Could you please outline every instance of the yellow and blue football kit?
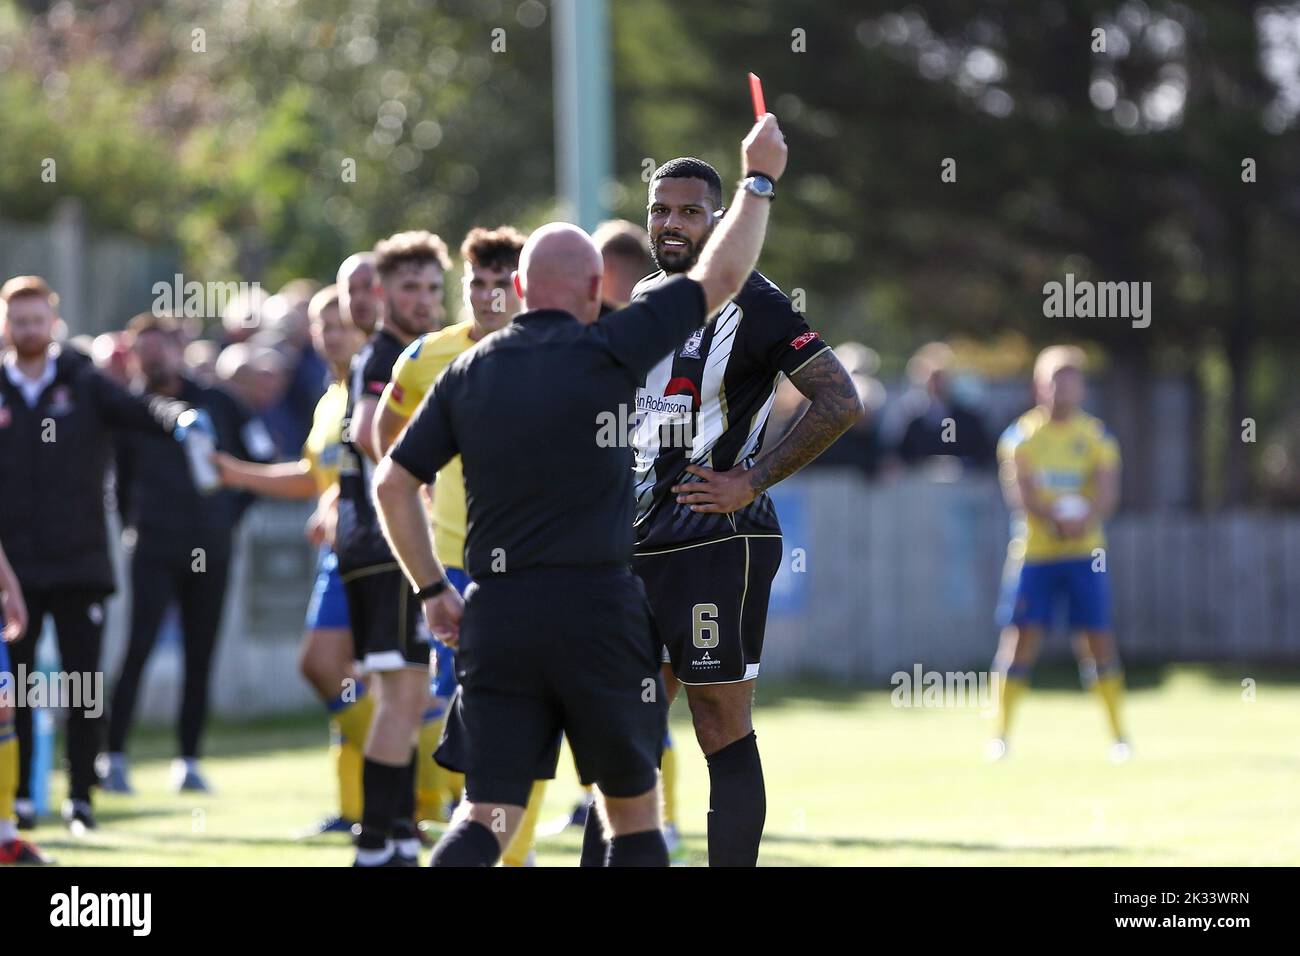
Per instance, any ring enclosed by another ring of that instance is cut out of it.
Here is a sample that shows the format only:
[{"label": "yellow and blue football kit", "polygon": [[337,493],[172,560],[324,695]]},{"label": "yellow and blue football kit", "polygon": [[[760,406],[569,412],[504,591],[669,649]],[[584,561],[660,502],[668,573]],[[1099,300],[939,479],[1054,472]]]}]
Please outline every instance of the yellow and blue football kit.
[{"label": "yellow and blue football kit", "polygon": [[[1077,538],[1061,538],[1047,521],[1023,511],[1013,516],[1013,532],[1008,551],[1008,579],[999,623],[1050,628],[1061,604],[1065,604],[1067,622],[1071,630],[1101,631],[1110,629],[1109,591],[1104,569],[1094,569],[1096,553],[1105,547],[1104,531],[1098,523]],[[1067,494],[1091,500],[1095,498],[1097,472],[1119,465],[1118,445],[1097,418],[1079,411],[1063,421],[1054,421],[1045,408],[1037,407],[1019,418],[1004,432],[998,447],[999,462],[1006,475],[1017,475],[1020,469],[1029,469],[1039,496],[1049,508]]]},{"label": "yellow and blue football kit", "polygon": [[[1064,604],[1065,619],[1070,631],[1107,632],[1111,629],[1110,596],[1105,562],[1097,563],[1096,556],[1106,548],[1104,530],[1096,523],[1076,538],[1062,538],[1050,523],[1023,510],[1014,515],[998,624],[1050,630]],[[1022,469],[1029,470],[1039,499],[1050,509],[1068,495],[1092,501],[1097,497],[1097,473],[1119,467],[1119,446],[1099,419],[1079,411],[1060,421],[1053,420],[1048,410],[1040,406],[1025,413],[1003,433],[997,450],[1004,481],[1017,481]],[[1124,740],[1120,712],[1124,678],[1117,657],[1106,660],[1081,659],[1081,677],[1085,687],[1097,691],[1116,741]],[[999,700],[999,738],[1005,739],[1014,707],[1028,689],[1028,667],[1013,665],[1007,667]]]}]

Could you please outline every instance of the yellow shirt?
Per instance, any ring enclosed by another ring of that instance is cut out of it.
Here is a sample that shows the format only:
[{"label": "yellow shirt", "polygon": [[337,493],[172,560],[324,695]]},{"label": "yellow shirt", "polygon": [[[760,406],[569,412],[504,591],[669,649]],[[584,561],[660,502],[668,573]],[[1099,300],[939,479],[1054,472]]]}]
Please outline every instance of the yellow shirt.
[{"label": "yellow shirt", "polygon": [[312,426],[302,451],[302,457],[307,462],[320,494],[337,482],[341,450],[341,429],[347,406],[348,390],[345,382],[339,381],[331,384],[316,405]]},{"label": "yellow shirt", "polygon": [[[467,320],[419,337],[407,347],[394,365],[391,381],[382,399],[389,409],[407,419],[413,415],[439,375],[456,357],[476,344],[470,337],[474,322]],[[431,515],[434,527],[435,552],[443,566],[463,568],[465,540],[467,531],[467,508],[461,459],[457,455],[439,471],[433,487]]]},{"label": "yellow shirt", "polygon": [[[1096,496],[1096,475],[1098,470],[1117,466],[1120,459],[1118,445],[1100,420],[1083,412],[1077,412],[1064,422],[1054,422],[1045,408],[1036,407],[1023,415],[1004,432],[998,444],[998,459],[1004,480],[1015,480],[1019,466],[1030,469],[1041,500],[1049,506],[1068,495],[1081,496],[1091,502]],[[1099,524],[1077,539],[1061,539],[1045,521],[1023,512],[1014,517],[1010,558],[1036,563],[1091,557],[1094,549],[1105,547],[1104,534]]]}]

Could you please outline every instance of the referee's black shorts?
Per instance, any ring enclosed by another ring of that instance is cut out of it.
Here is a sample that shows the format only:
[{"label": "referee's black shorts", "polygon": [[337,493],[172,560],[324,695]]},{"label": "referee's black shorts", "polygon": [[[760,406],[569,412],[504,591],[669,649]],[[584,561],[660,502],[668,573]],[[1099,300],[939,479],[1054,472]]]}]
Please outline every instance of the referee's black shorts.
[{"label": "referee's black shorts", "polygon": [[663,661],[671,663],[676,679],[687,685],[733,683],[758,677],[772,582],[782,559],[781,535],[742,535],[712,542],[637,554],[633,560],[633,570],[643,580],[658,629],[663,636]]},{"label": "referee's black shorts", "polygon": [[582,784],[597,784],[604,794],[617,798],[635,797],[654,788],[666,730],[667,710],[658,664],[658,642],[641,581],[625,567],[539,568],[480,578],[468,589],[456,658],[459,683],[436,759],[443,766],[466,774],[466,797],[472,802],[525,806],[533,780],[554,778],[562,734],[567,736]]},{"label": "referee's black shorts", "polygon": [[432,638],[424,621],[421,607],[398,565],[392,563],[342,573],[354,646],[354,657],[364,672],[396,671],[407,667],[429,667]]}]

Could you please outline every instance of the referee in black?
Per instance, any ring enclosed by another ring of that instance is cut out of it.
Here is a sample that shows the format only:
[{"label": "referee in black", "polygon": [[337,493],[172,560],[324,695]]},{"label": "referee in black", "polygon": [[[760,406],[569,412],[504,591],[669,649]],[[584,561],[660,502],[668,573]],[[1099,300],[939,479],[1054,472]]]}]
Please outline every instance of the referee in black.
[{"label": "referee in black", "polygon": [[[420,598],[433,635],[457,649],[460,684],[436,758],[445,766],[465,773],[468,814],[440,839],[431,859],[434,866],[491,866],[509,842],[523,814],[532,781],[554,777],[561,733],[568,736],[582,782],[597,784],[611,837],[607,866],[667,866],[668,856],[660,827],[658,766],[668,713],[659,672],[659,649],[643,587],[629,568],[632,548],[632,454],[627,434],[610,441],[609,417],[625,422],[635,407],[635,390],[648,369],[679,345],[740,288],[756,262],[767,226],[770,186],[786,165],[786,147],[775,118],[766,113],[744,140],[741,166],[748,171],[729,212],[696,268],[655,288],[635,303],[600,318],[602,259],[585,231],[557,222],[535,231],[524,247],[514,283],[527,309],[507,327],[462,355],[442,374],[376,474],[375,488],[385,535]],[[467,569],[474,581],[463,603],[436,560],[419,490],[457,453],[462,457],[468,501]]]}]

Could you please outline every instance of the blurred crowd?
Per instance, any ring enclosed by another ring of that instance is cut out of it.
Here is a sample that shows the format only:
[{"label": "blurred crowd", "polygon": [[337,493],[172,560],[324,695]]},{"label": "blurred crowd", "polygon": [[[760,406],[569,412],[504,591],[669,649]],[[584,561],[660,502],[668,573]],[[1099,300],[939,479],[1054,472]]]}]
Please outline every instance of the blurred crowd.
[{"label": "blurred crowd", "polygon": [[[866,412],[862,419],[813,462],[809,467],[849,469],[870,480],[892,476],[910,468],[938,466],[954,476],[973,471],[992,471],[995,465],[996,433],[991,430],[987,412],[973,400],[963,395],[952,348],[937,341],[922,346],[908,361],[902,391],[891,400],[884,384],[876,377],[881,365],[878,353],[859,342],[847,342],[834,347],[837,355],[852,377]],[[769,443],[780,437],[801,415],[808,402],[787,379],[779,385],[770,425]]]},{"label": "blurred crowd", "polygon": [[[185,375],[203,386],[219,386],[241,400],[262,424],[274,443],[276,458],[296,460],[311,425],[312,414],[331,377],[327,362],[312,339],[309,311],[313,299],[323,291],[321,284],[311,279],[293,279],[272,296],[261,292],[254,286],[251,294],[234,297],[227,303],[219,325],[206,335],[201,319],[186,319],[181,322]],[[109,331],[96,336],[75,336],[68,343],[90,356],[96,366],[117,383],[129,388],[135,376],[128,331]],[[324,290],[326,297],[338,298],[332,285]]]},{"label": "blurred crowd", "polygon": [[[256,292],[230,300],[218,326],[206,335],[201,320],[182,321],[186,375],[203,386],[219,385],[240,399],[263,425],[274,442],[276,459],[296,459],[310,427],[313,411],[331,376],[328,365],[312,338],[309,311],[313,298],[324,290],[314,279],[293,279],[272,295]],[[907,469],[940,463],[964,471],[992,471],[995,461],[996,436],[986,411],[964,394],[951,347],[937,341],[922,346],[908,361],[903,385],[894,398],[878,377],[881,361],[875,350],[852,340],[836,346],[836,353],[853,378],[867,413],[862,420],[813,463],[813,467],[849,469],[872,481]],[[98,368],[120,384],[130,386],[133,376],[129,335],[125,330],[72,338],[69,343],[91,357]],[[808,402],[788,380],[782,380],[773,410],[768,441],[772,444],[800,415]]]}]

